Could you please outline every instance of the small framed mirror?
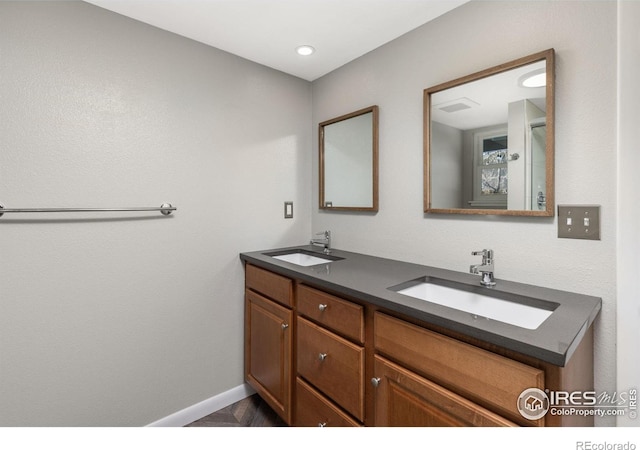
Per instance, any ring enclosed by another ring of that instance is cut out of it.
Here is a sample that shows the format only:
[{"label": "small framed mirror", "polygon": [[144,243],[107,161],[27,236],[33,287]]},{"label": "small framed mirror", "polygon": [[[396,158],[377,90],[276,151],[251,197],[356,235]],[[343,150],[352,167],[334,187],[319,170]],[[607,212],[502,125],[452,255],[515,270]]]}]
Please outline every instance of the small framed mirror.
[{"label": "small framed mirror", "polygon": [[325,210],[360,211],[378,211],[378,107],[374,105],[324,122],[319,124],[319,208]]},{"label": "small framed mirror", "polygon": [[445,83],[424,90],[424,213],[542,216],[554,216],[554,50],[550,49]]}]

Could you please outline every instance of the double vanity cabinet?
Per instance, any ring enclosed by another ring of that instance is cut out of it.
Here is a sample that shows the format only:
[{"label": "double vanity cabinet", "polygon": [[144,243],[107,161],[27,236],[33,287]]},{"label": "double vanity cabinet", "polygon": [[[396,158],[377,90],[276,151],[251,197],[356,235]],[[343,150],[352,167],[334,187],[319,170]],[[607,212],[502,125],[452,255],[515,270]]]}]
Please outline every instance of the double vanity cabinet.
[{"label": "double vanity cabinet", "polygon": [[[535,292],[557,300],[555,312],[536,330],[528,330],[410,298],[393,291],[388,287],[425,275],[448,278],[471,290],[478,279],[465,274],[335,250],[331,262],[307,266],[274,259],[273,252],[242,253],[246,279],[245,304],[245,379],[290,426],[591,426],[594,420],[590,416],[548,415],[536,420],[525,418],[518,409],[520,395],[529,388],[556,391],[584,391],[593,389],[593,321],[600,308],[600,299],[504,282],[506,291],[520,289],[528,294]],[[545,332],[546,321],[557,327],[555,314],[573,316],[572,321],[552,336]],[[576,329],[573,339],[567,340],[567,328]],[[313,253],[307,248],[296,248],[296,252]],[[527,337],[542,332],[537,341]],[[319,258],[329,258],[318,251]]]}]

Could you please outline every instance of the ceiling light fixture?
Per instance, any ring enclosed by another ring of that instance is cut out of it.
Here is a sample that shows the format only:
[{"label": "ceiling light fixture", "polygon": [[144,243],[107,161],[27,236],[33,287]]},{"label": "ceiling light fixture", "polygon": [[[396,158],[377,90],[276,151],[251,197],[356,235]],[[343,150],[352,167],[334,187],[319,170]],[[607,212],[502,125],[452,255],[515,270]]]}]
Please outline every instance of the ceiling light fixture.
[{"label": "ceiling light fixture", "polygon": [[546,69],[542,68],[526,74],[519,78],[518,82],[520,86],[525,87],[534,88],[546,86]]},{"label": "ceiling light fixture", "polygon": [[312,46],[308,45],[302,45],[298,47],[297,46],[296,51],[297,53],[302,56],[308,56],[314,53],[316,51],[315,50]]}]

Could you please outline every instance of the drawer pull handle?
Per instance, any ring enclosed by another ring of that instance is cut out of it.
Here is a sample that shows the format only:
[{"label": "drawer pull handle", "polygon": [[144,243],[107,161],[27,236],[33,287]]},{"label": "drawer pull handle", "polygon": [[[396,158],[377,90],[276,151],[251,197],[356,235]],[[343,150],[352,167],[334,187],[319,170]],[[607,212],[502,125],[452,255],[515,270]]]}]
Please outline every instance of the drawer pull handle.
[{"label": "drawer pull handle", "polygon": [[282,329],[285,330],[290,326],[286,323],[282,323],[281,326]]},{"label": "drawer pull handle", "polygon": [[320,422],[319,424],[318,422],[318,427],[326,427],[327,423],[325,422]]},{"label": "drawer pull handle", "polygon": [[375,377],[371,379],[371,383],[373,386],[374,387],[378,387],[380,385],[381,379],[377,377]]},{"label": "drawer pull handle", "polygon": [[328,307],[328,305],[324,304],[319,304],[318,307],[319,311],[324,312]]},{"label": "drawer pull handle", "polygon": [[327,358],[328,355],[325,353],[319,353],[318,358],[318,360],[322,362],[323,361]]}]

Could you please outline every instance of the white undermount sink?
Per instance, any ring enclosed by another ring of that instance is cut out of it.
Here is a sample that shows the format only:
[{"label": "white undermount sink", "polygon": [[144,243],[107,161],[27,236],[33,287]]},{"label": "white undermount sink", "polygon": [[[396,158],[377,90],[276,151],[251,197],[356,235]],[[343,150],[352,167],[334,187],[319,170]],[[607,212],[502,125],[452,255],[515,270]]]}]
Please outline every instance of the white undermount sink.
[{"label": "white undermount sink", "polygon": [[291,252],[279,253],[281,252],[265,254],[279,260],[302,266],[311,266],[330,263],[337,260],[342,259],[332,256],[326,255],[318,255],[308,251],[302,250],[292,250]]},{"label": "white undermount sink", "polygon": [[469,313],[513,325],[528,329],[536,329],[552,314],[556,304],[547,302],[550,309],[539,307],[502,299],[473,292],[449,287],[427,281],[420,281],[407,287],[389,288],[397,293]]}]

